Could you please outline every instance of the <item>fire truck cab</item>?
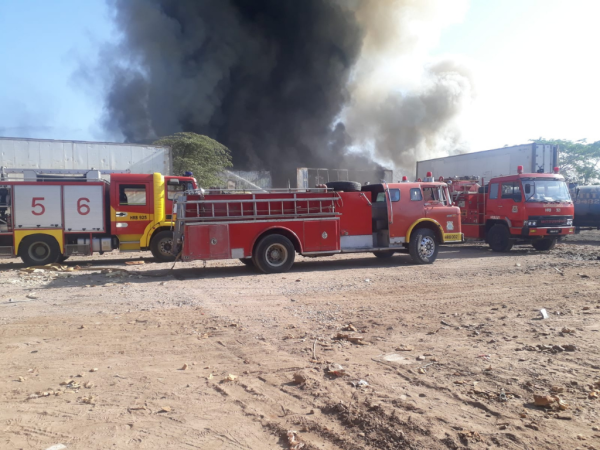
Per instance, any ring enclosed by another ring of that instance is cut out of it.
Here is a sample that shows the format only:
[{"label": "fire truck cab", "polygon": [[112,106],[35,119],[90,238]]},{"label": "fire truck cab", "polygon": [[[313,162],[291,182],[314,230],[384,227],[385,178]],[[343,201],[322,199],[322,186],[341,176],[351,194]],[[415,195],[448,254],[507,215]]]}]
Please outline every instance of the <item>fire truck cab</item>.
[{"label": "fire truck cab", "polygon": [[377,257],[388,258],[397,253],[409,253],[415,263],[424,264],[435,262],[440,244],[462,242],[459,207],[452,206],[446,184],[430,180],[425,182],[361,185],[353,182],[333,182],[322,188],[297,190],[292,189],[248,192],[223,191],[217,194],[189,193],[176,200],[175,251],[184,260],[239,259],[265,273],[277,273],[289,270],[294,262],[296,253],[311,257],[348,253],[373,252]]},{"label": "fire truck cab", "polygon": [[480,185],[477,179],[451,179],[445,180],[450,183],[455,204],[461,208],[462,230],[467,238],[484,239],[494,252],[508,252],[514,244],[531,244],[536,250],[551,250],[556,244],[558,238],[574,233],[573,223],[574,207],[564,177],[558,173],[558,168],[552,173],[538,173],[524,174],[522,166],[518,166],[518,174],[493,178],[483,188],[484,180]]},{"label": "fire truck cab", "polygon": [[[197,185],[193,177],[164,176],[160,174],[131,174],[124,171],[113,171],[110,175],[110,181],[103,179],[101,171],[31,170],[10,169],[4,171],[0,180],[0,257],[20,256],[27,265],[42,265],[63,261],[73,255],[85,256],[97,252],[151,250],[155,258],[161,261],[174,260],[171,250],[172,240],[172,218],[170,213],[175,196],[186,190],[195,189]],[[8,174],[18,175],[18,179]]]}]

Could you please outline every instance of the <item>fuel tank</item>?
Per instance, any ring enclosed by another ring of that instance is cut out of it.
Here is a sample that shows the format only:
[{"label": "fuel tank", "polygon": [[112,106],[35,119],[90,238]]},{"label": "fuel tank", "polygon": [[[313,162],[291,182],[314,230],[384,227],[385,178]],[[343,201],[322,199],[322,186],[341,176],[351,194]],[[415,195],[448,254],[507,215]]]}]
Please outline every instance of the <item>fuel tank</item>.
[{"label": "fuel tank", "polygon": [[574,225],[578,227],[600,227],[600,186],[582,186],[572,189],[571,194],[573,199],[575,212],[574,215]]}]

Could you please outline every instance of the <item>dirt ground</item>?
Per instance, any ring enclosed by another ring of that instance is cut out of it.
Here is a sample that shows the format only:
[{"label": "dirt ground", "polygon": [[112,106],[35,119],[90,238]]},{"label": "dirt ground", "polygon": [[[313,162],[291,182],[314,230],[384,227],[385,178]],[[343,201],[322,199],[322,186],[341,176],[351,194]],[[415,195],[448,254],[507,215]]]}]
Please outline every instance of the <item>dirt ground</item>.
[{"label": "dirt ground", "polygon": [[[299,257],[290,274],[261,275],[235,261],[201,263],[156,264],[144,254],[143,265],[124,264],[141,258],[138,254],[69,259],[68,265],[82,270],[23,272],[20,263],[4,260],[0,266],[0,449],[45,449],[61,443],[66,449],[472,449],[600,449],[600,232],[581,233],[546,253],[519,246],[507,254],[494,254],[482,245],[444,246],[433,266],[413,266],[406,254],[383,261],[367,254],[310,259]],[[550,406],[535,406],[534,395],[540,395]],[[541,309],[545,308],[550,318],[541,319]]]}]

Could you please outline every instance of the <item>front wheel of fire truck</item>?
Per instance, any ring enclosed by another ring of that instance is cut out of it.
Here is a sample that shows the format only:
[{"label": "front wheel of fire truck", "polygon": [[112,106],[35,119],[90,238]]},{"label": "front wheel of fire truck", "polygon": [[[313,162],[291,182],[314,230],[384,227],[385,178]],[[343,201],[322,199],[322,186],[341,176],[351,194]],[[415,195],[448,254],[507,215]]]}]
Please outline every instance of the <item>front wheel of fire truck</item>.
[{"label": "front wheel of fire truck", "polygon": [[51,236],[39,234],[26,237],[21,241],[19,248],[19,255],[23,261],[28,266],[45,265],[58,262],[61,256],[60,247],[56,239]]},{"label": "front wheel of fire truck", "polygon": [[507,252],[511,250],[513,246],[513,244],[510,239],[510,234],[508,229],[506,226],[499,224],[494,224],[490,229],[488,233],[487,239],[490,247],[494,252]]},{"label": "front wheel of fire truck", "polygon": [[174,261],[176,256],[172,253],[173,243],[173,232],[169,230],[164,230],[156,234],[152,239],[150,245],[151,252],[155,259],[160,262],[170,262]]},{"label": "front wheel of fire truck", "polygon": [[256,246],[252,260],[257,268],[264,273],[280,273],[287,272],[293,264],[295,259],[295,251],[294,246],[290,240],[286,237],[278,234],[274,234],[263,237]]},{"label": "front wheel of fire truck", "polygon": [[254,263],[252,259],[253,258],[240,258],[239,261],[248,267],[254,267]]},{"label": "front wheel of fire truck", "polygon": [[546,251],[554,249],[556,245],[557,241],[557,239],[553,239],[543,238],[545,239],[541,239],[533,241],[532,244],[535,249],[539,251]]},{"label": "front wheel of fire truck", "polygon": [[413,230],[409,244],[409,253],[413,261],[418,264],[430,264],[434,262],[437,257],[439,249],[438,243],[435,234],[432,230],[424,228]]}]

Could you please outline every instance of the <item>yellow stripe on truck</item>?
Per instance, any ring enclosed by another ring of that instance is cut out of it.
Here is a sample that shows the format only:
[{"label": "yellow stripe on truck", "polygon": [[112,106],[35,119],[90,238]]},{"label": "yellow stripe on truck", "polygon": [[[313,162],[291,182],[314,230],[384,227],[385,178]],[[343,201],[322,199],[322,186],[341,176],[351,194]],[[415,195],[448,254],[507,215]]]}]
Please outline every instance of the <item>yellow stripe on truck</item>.
[{"label": "yellow stripe on truck", "polygon": [[464,240],[462,233],[445,233],[444,236],[444,242],[463,242]]}]

